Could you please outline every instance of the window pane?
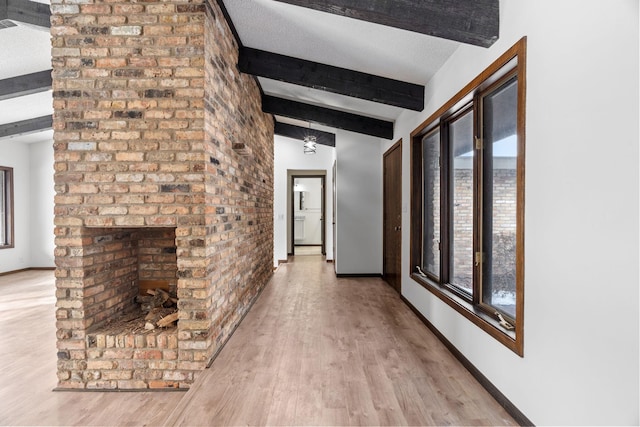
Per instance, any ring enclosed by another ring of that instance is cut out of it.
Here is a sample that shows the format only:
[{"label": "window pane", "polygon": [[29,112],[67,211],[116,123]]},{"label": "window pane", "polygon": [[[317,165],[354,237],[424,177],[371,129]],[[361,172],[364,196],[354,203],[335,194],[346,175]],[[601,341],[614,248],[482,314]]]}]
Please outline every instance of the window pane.
[{"label": "window pane", "polygon": [[483,268],[482,296],[483,302],[492,306],[515,319],[516,283],[516,234],[517,154],[518,148],[516,131],[517,119],[517,80],[513,79],[483,99],[483,119],[485,147],[483,166],[483,182],[485,189],[483,196],[483,251],[485,255],[485,262]]},{"label": "window pane", "polygon": [[440,275],[440,233],[440,133],[436,130],[424,138],[422,143],[423,153],[423,232],[422,255],[422,269],[427,272],[438,278]]},{"label": "window pane", "polygon": [[472,296],[473,262],[473,161],[474,157],[473,134],[473,111],[470,110],[450,124],[449,129],[450,146],[452,150],[453,164],[451,174],[451,198],[452,204],[451,208],[452,230],[450,257],[450,283]]}]

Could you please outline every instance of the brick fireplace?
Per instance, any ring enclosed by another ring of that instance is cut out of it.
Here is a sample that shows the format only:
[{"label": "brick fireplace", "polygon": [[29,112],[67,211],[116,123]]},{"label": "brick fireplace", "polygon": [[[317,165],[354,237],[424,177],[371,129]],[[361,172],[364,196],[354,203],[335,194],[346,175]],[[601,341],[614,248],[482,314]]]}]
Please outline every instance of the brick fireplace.
[{"label": "brick fireplace", "polygon": [[[273,119],[261,112],[260,92],[254,80],[236,70],[238,47],[215,1],[143,1],[53,0],[52,19],[55,175],[55,204],[58,385],[60,389],[119,389],[188,388],[237,326],[271,276],[273,255]],[[117,330],[118,319],[136,310],[133,302],[143,282],[160,283],[176,291],[178,325],[146,331]]]}]

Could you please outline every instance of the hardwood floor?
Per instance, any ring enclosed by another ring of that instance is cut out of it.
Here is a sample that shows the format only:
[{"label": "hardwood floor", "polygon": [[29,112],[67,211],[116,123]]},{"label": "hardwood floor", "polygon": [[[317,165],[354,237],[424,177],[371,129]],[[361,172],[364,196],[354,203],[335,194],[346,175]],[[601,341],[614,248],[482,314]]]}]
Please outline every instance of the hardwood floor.
[{"label": "hardwood floor", "polygon": [[294,256],[315,255],[321,255],[322,253],[322,246],[318,245],[314,246],[294,246]]},{"label": "hardwood floor", "polygon": [[281,265],[272,281],[214,363],[196,382],[168,419],[166,425],[454,425],[517,425],[514,421],[475,380],[402,302],[396,292],[380,279],[336,278],[331,267],[318,256],[294,257],[293,262]]},{"label": "hardwood floor", "polygon": [[33,271],[0,277],[0,425],[372,425],[517,425],[514,421],[475,380],[402,302],[396,293],[380,279],[336,278],[330,265],[320,256],[301,256],[279,267],[270,283],[211,367],[202,373],[188,392],[115,393],[111,392],[51,392],[55,385],[55,333],[53,273]]}]

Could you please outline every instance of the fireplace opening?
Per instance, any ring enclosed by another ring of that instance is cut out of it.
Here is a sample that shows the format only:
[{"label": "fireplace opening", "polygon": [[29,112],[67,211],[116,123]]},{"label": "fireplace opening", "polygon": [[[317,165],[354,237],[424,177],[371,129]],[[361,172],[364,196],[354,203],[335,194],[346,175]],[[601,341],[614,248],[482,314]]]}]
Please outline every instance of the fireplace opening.
[{"label": "fireplace opening", "polygon": [[89,347],[93,346],[101,335],[107,336],[148,335],[176,328],[178,316],[176,235],[175,228],[128,228],[124,229],[102,228],[87,228],[83,247],[84,255],[92,254],[84,273],[89,281],[84,291],[84,311],[87,330]]}]

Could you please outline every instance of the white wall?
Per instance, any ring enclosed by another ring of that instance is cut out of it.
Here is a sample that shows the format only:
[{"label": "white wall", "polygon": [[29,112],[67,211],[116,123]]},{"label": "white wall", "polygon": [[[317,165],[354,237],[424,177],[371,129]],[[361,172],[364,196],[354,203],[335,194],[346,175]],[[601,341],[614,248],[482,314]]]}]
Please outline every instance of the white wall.
[{"label": "white wall", "polygon": [[336,270],[337,274],[382,274],[382,229],[383,225],[382,204],[382,177],[381,144],[380,139],[344,131],[338,131],[336,139],[337,171],[337,223]]},{"label": "white wall", "polygon": [[55,194],[53,178],[54,169],[53,167],[54,161],[53,144],[51,140],[37,143],[29,144],[30,172],[30,232],[30,267],[53,267],[55,243],[54,238],[54,198]]},{"label": "white wall", "polygon": [[10,139],[0,140],[0,165],[12,167],[14,176],[14,248],[0,250],[0,273],[32,267],[54,267],[53,204],[54,200],[53,165],[53,141],[44,141],[39,143],[27,144]]},{"label": "white wall", "polygon": [[325,194],[326,209],[325,232],[326,260],[333,260],[333,227],[331,221],[333,211],[332,202],[332,169],[336,154],[334,148],[319,144],[317,146],[316,154],[306,156],[303,152],[302,141],[276,135],[274,149],[274,265],[277,265],[279,260],[286,260],[288,252],[287,247],[287,226],[289,215],[287,211],[287,201],[290,196],[287,188],[287,170],[326,170]]},{"label": "white wall", "polygon": [[30,258],[29,253],[30,237],[29,210],[30,196],[29,149],[28,145],[16,143],[10,139],[0,140],[0,166],[13,167],[14,193],[14,248],[0,249],[0,272],[12,271],[29,267]]},{"label": "white wall", "polygon": [[[410,279],[408,270],[403,271],[402,293],[508,398],[536,425],[610,425],[639,423],[639,325],[638,222],[639,214],[638,1],[630,0],[601,1],[597,0],[524,0],[518,2],[503,0],[501,4],[500,40],[489,49],[462,45],[426,87],[427,108],[421,113],[405,112],[396,123],[396,139],[403,137],[403,205],[409,205],[409,133],[519,39],[528,35],[525,221],[525,269],[524,358],[520,358]],[[403,265],[409,265],[409,213],[403,214]]]}]

